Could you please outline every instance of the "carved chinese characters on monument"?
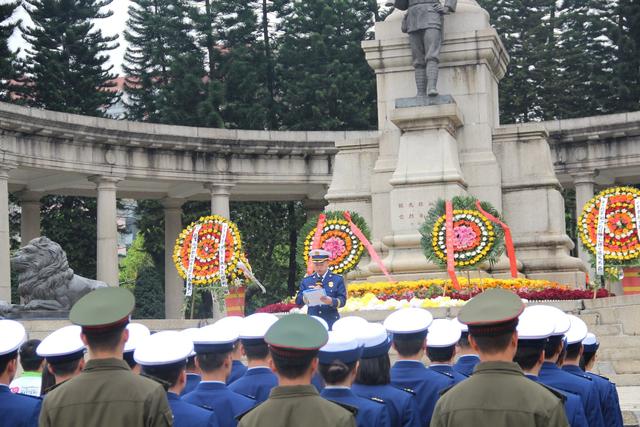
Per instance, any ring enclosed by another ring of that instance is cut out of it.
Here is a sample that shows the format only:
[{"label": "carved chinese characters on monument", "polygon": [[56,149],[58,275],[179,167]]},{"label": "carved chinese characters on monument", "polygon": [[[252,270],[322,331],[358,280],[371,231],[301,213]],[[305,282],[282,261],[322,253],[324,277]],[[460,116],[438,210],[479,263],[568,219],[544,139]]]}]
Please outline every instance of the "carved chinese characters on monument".
[{"label": "carved chinese characters on monument", "polygon": [[425,214],[425,203],[421,201],[402,201],[404,202],[398,202],[397,208],[398,207],[397,211],[398,219],[406,225],[412,228],[418,226],[424,222]]}]

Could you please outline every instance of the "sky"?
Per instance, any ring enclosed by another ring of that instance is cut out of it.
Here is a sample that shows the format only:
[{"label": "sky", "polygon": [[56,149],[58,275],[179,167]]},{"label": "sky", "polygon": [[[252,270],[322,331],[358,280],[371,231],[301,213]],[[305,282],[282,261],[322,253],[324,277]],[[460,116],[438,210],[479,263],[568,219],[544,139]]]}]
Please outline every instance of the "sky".
[{"label": "sky", "polygon": [[[111,4],[105,8],[113,11],[113,15],[109,18],[98,20],[96,24],[102,31],[104,35],[109,36],[116,34],[120,35],[118,41],[120,45],[117,49],[109,52],[110,58],[110,65],[114,65],[113,73],[118,74],[122,74],[121,66],[126,48],[126,43],[122,35],[126,25],[128,6],[131,0],[114,0]],[[27,46],[21,35],[20,31],[16,30],[9,41],[10,48],[14,50],[19,48],[24,50]],[[12,18],[14,20],[22,19],[24,25],[30,25],[32,24],[27,13],[21,5]],[[15,0],[0,0],[0,3],[7,3]],[[387,0],[379,0],[379,3],[383,3]]]}]

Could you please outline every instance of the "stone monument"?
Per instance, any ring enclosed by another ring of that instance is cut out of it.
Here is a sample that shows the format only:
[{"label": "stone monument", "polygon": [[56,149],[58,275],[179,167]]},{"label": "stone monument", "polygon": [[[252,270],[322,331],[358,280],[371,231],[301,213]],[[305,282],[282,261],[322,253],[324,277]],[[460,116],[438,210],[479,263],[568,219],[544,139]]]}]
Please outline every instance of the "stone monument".
[{"label": "stone monument", "polygon": [[[572,244],[564,229],[564,208],[559,183],[555,175],[546,136],[537,124],[501,127],[499,122],[498,83],[505,73],[509,58],[497,33],[490,25],[488,13],[473,0],[459,0],[450,10],[456,13],[443,15],[442,43],[439,55],[439,73],[440,90],[445,96],[421,96],[420,77],[416,74],[415,55],[410,39],[402,30],[405,12],[397,9],[375,27],[376,39],[362,43],[368,62],[376,72],[379,132],[378,138],[339,141],[332,183],[327,194],[328,209],[352,209],[370,221],[374,248],[384,255],[384,264],[397,280],[446,276],[440,268],[427,262],[421,248],[419,229],[430,206],[437,199],[469,194],[492,204],[511,226],[521,272],[530,278],[543,278],[576,285],[585,284],[584,265],[568,254]],[[483,266],[485,274],[500,277],[508,276],[508,262],[504,258],[494,266]],[[373,280],[384,279],[377,265],[362,266],[358,277]],[[441,10],[431,0],[408,0],[408,14],[415,3]],[[361,180],[353,180],[353,163],[359,164]]]},{"label": "stone monument", "polygon": [[73,270],[69,267],[66,254],[60,245],[45,237],[39,237],[32,240],[18,251],[11,259],[12,270],[17,273],[19,294],[24,304],[20,305],[12,305],[0,300],[0,313],[12,317],[32,318],[65,317],[75,302],[90,291],[107,286],[105,283],[85,278],[74,274]]}]

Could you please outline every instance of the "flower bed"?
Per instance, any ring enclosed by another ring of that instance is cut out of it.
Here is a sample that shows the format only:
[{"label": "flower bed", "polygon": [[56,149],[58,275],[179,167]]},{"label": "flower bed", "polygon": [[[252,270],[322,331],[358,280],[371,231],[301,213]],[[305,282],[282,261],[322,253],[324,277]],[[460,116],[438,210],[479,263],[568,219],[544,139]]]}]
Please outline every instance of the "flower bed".
[{"label": "flower bed", "polygon": [[[339,310],[345,312],[369,310],[393,310],[405,307],[417,307],[428,308],[461,306],[469,299],[475,295],[487,289],[498,288],[508,289],[518,294],[522,298],[530,301],[591,299],[595,296],[593,290],[576,289],[553,282],[542,280],[518,279],[496,279],[492,278],[478,279],[472,279],[469,283],[466,278],[459,278],[461,289],[457,290],[453,289],[449,280],[438,279],[411,281],[403,281],[395,283],[387,282],[355,283],[348,286],[348,295],[347,304]],[[288,312],[295,308],[295,304],[288,302],[273,304],[257,310],[267,312]],[[599,289],[596,293],[596,298],[602,298],[610,296],[607,290]],[[447,291],[443,296],[446,284]]]}]

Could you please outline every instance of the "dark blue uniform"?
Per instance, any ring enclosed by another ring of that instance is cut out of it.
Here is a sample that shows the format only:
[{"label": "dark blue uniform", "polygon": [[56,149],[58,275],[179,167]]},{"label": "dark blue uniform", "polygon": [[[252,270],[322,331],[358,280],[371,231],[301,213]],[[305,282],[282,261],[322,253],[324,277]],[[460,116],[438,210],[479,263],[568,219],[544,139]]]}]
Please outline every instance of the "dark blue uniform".
[{"label": "dark blue uniform", "polygon": [[213,410],[216,414],[220,427],[233,427],[237,426],[236,417],[254,407],[256,402],[249,398],[236,393],[228,389],[226,385],[220,382],[204,381],[199,383],[195,390],[185,395],[182,399],[187,402],[204,408]]},{"label": "dark blue uniform", "polygon": [[352,391],[359,396],[366,398],[377,398],[385,402],[389,414],[391,427],[422,427],[419,416],[415,395],[413,391],[400,389],[390,384],[382,385],[367,385],[355,383],[352,386]]},{"label": "dark blue uniform", "polygon": [[356,421],[358,427],[391,427],[387,410],[383,402],[376,401],[357,396],[353,391],[347,388],[325,388],[321,393],[322,397],[328,400],[352,406],[357,408]]},{"label": "dark blue uniform", "polygon": [[462,375],[456,373],[456,376],[452,375],[453,369],[448,365],[449,370],[442,369],[449,374],[431,368],[427,369],[421,361],[407,361],[405,360],[396,362],[391,369],[391,380],[392,384],[398,387],[411,389],[416,393],[417,405],[420,416],[420,421],[422,425],[429,425],[431,420],[436,403],[440,396],[441,391],[457,383]]},{"label": "dark blue uniform", "polygon": [[226,381],[227,386],[232,383],[244,375],[248,369],[241,361],[237,360],[232,360],[232,367],[231,372],[229,376]]},{"label": "dark blue uniform", "polygon": [[[566,399],[564,403],[565,413],[571,427],[587,427],[589,426],[582,404],[580,397],[577,395],[569,392],[563,391],[554,388],[553,390],[563,395]],[[533,375],[524,374],[529,378],[536,382],[540,383],[539,378]],[[548,386],[546,387],[552,388]]]},{"label": "dark blue uniform", "polygon": [[324,381],[321,376],[318,372],[315,372],[311,380],[311,384],[315,386],[315,387],[319,393],[324,389],[325,385]]},{"label": "dark blue uniform", "polygon": [[454,365],[453,364],[453,369],[457,372],[468,377],[472,375],[474,369],[477,364],[480,363],[480,358],[476,355],[461,355],[458,359]]},{"label": "dark blue uniform", "polygon": [[453,366],[449,365],[439,364],[429,366],[428,370],[432,370],[446,376],[450,379],[451,383],[448,387],[464,380],[468,378],[468,376],[462,374],[454,370]]},{"label": "dark blue uniform", "polygon": [[201,380],[201,376],[197,374],[189,373],[187,373],[186,383],[185,387],[181,393],[180,396],[184,396],[185,394],[189,393],[194,390]]},{"label": "dark blue uniform", "polygon": [[25,427],[38,426],[38,420],[42,401],[40,398],[19,394],[12,393],[7,385],[0,384],[0,426],[5,427]]},{"label": "dark blue uniform", "polygon": [[242,377],[230,384],[228,388],[232,391],[255,399],[257,403],[262,403],[268,398],[272,388],[276,387],[278,384],[278,380],[275,374],[269,368],[263,367],[257,367],[253,368],[249,368],[246,373]]},{"label": "dark blue uniform", "polygon": [[299,291],[296,297],[296,305],[304,305],[303,296],[303,291],[314,288],[317,284],[321,284],[324,288],[326,295],[332,298],[332,305],[321,305],[308,307],[308,315],[314,315],[320,317],[326,321],[330,329],[335,321],[339,319],[340,317],[337,309],[345,305],[347,296],[343,277],[328,270],[323,279],[316,272],[308,276],[303,279],[299,287]]},{"label": "dark blue uniform", "polygon": [[605,425],[600,406],[598,391],[590,380],[586,378],[576,376],[557,367],[554,363],[548,362],[544,362],[539,374],[539,381],[545,385],[576,394],[580,396],[585,414],[586,414],[588,422],[591,427],[600,427]]},{"label": "dark blue uniform", "polygon": [[562,369],[575,375],[584,377],[592,381],[595,385],[598,392],[601,409],[605,425],[611,427],[622,427],[623,425],[622,416],[620,411],[618,395],[614,385],[606,379],[590,373],[585,373],[578,365],[565,365]]},{"label": "dark blue uniform", "polygon": [[215,413],[211,411],[195,405],[186,402],[180,399],[178,395],[168,391],[167,398],[174,418],[173,421],[173,427],[220,427]]}]

